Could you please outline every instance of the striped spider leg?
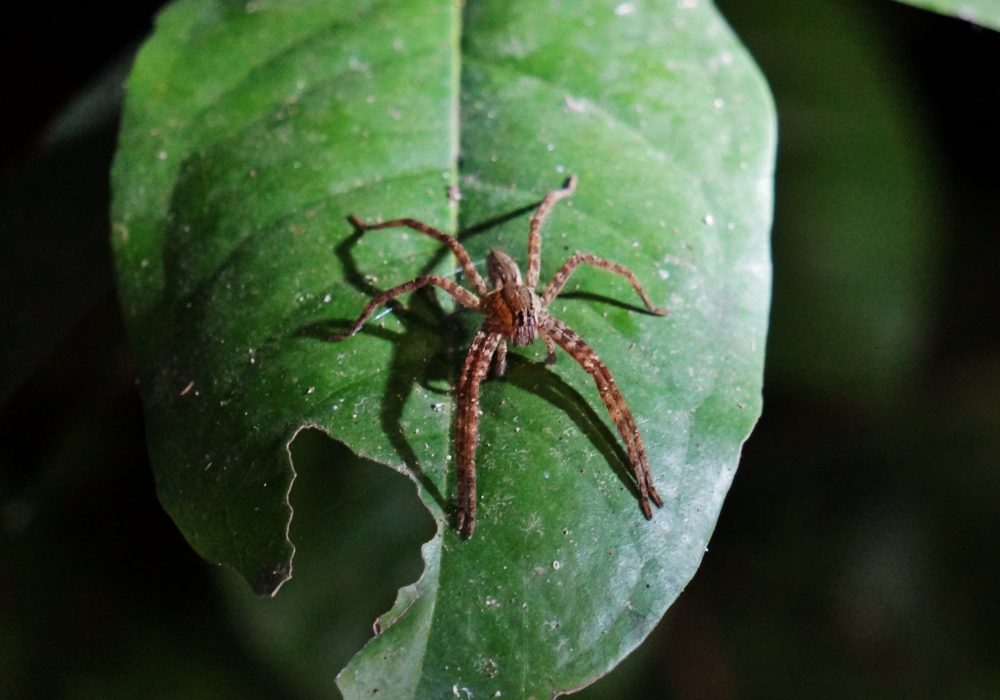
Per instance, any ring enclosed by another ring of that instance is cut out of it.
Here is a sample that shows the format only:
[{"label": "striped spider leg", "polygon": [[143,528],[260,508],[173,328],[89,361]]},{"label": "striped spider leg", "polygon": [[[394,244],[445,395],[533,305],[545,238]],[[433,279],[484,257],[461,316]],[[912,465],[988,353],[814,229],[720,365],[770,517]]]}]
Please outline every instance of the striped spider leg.
[{"label": "striped spider leg", "polygon": [[342,340],[357,333],[375,310],[397,296],[425,286],[436,286],[451,295],[462,305],[483,314],[485,318],[468,351],[456,387],[455,453],[457,465],[457,506],[456,525],[463,537],[470,538],[475,530],[477,500],[476,489],[475,456],[479,433],[479,409],[480,387],[492,367],[494,375],[501,376],[506,372],[507,344],[528,345],[540,337],[548,350],[546,364],[554,363],[556,346],[560,347],[592,376],[602,399],[625,445],[639,492],[640,509],[647,519],[652,517],[651,501],[660,508],[662,501],[654,486],[646,452],[633,416],[609,369],[592,349],[567,325],[549,314],[547,307],[559,294],[576,268],[584,263],[626,277],[650,313],[663,317],[667,312],[655,306],[632,271],[621,265],[590,254],[576,253],[566,260],[539,295],[536,291],[539,281],[541,250],[541,227],[555,203],[574,194],[577,181],[575,176],[568,179],[562,188],[549,192],[531,218],[529,227],[527,276],[525,281],[515,261],[503,251],[493,250],[486,256],[490,288],[475,268],[467,251],[454,237],[413,219],[406,218],[371,224],[351,216],[350,221],[360,231],[397,227],[405,227],[433,237],[450,247],[476,294],[448,279],[433,275],[424,275],[374,296],[348,331],[332,336],[330,340]]}]

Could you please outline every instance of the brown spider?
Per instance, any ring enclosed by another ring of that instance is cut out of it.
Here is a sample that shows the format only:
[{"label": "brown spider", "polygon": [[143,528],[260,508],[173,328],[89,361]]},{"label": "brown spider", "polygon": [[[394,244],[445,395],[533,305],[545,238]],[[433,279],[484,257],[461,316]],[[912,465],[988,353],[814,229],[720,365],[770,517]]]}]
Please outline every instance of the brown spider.
[{"label": "brown spider", "polygon": [[573,270],[584,263],[622,275],[629,281],[651,313],[664,317],[667,312],[654,306],[633,272],[621,265],[589,254],[577,252],[564,262],[540,295],[536,291],[540,270],[541,226],[555,203],[573,194],[577,180],[573,175],[562,187],[547,194],[532,217],[529,230],[527,281],[523,282],[520,270],[512,258],[500,250],[491,251],[487,257],[488,274],[493,286],[492,292],[474,266],[466,249],[454,237],[408,217],[369,225],[352,215],[349,219],[359,232],[392,227],[405,227],[431,236],[450,248],[479,296],[448,279],[434,275],[424,275],[374,296],[348,331],[331,336],[331,340],[342,340],[357,333],[375,310],[399,295],[429,285],[443,289],[462,305],[485,315],[485,320],[471,343],[457,386],[456,444],[458,509],[456,523],[463,537],[471,537],[475,528],[476,502],[475,454],[478,438],[480,384],[486,376],[492,362],[495,376],[504,376],[506,369],[507,343],[526,346],[540,336],[548,349],[547,364],[555,362],[555,344],[566,351],[594,378],[602,399],[625,444],[640,494],[640,507],[647,520],[652,517],[650,499],[660,508],[663,502],[654,487],[644,446],[633,417],[608,368],[582,339],[564,323],[551,316],[546,308],[563,288]]}]

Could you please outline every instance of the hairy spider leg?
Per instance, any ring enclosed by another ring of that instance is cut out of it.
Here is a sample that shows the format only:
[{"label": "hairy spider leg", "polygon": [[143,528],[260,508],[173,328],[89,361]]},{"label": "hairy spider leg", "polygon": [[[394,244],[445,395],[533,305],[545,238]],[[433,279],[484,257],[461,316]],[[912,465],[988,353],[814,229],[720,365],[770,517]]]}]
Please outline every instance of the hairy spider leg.
[{"label": "hairy spider leg", "polygon": [[554,205],[561,200],[569,197],[574,193],[577,183],[577,177],[573,175],[567,179],[563,187],[557,190],[550,191],[545,197],[532,217],[529,227],[528,254],[528,264],[525,284],[530,290],[535,290],[539,280],[541,245],[541,227]]},{"label": "hairy spider leg", "polygon": [[507,362],[506,358],[507,354],[507,344],[505,340],[501,339],[497,347],[493,360],[493,373],[495,377],[501,377],[505,376],[507,368]]},{"label": "hairy spider leg", "polygon": [[541,334],[549,336],[572,357],[593,377],[602,399],[626,446],[640,494],[640,506],[644,515],[649,520],[652,516],[649,499],[662,508],[662,500],[654,487],[645,449],[633,417],[609,369],[583,340],[564,323],[548,315],[540,330]]},{"label": "hairy spider leg", "polygon": [[[507,369],[507,345],[506,340],[501,339],[493,359],[493,376],[498,377],[504,377]],[[546,336],[541,336],[547,348],[547,355],[544,362],[549,365],[553,364],[556,360],[555,346],[552,340]]]},{"label": "hairy spider leg", "polygon": [[372,298],[350,329],[346,332],[329,335],[329,341],[340,341],[356,334],[375,310],[399,295],[430,285],[443,289],[464,306],[476,311],[480,311],[480,300],[476,295],[451,280],[435,275],[421,275],[415,279],[378,294]]},{"label": "hairy spider leg", "polygon": [[545,364],[550,365],[556,363],[556,347],[554,342],[549,336],[542,333],[541,336],[544,343],[547,349],[547,356],[545,360]]},{"label": "hairy spider leg", "polygon": [[476,485],[475,458],[478,436],[480,386],[488,371],[496,349],[502,338],[502,334],[486,330],[485,323],[474,338],[467,354],[457,388],[456,434],[455,438],[457,469],[457,495],[458,505],[456,524],[463,538],[470,538],[475,530],[476,507]]},{"label": "hairy spider leg", "polygon": [[498,288],[490,292],[484,279],[475,268],[467,251],[456,238],[414,219],[405,218],[368,225],[353,215],[348,218],[359,231],[396,227],[406,227],[433,237],[451,249],[470,282],[484,299],[448,279],[435,275],[424,275],[374,296],[348,332],[332,335],[330,340],[341,340],[358,332],[376,309],[397,296],[427,286],[435,286],[447,292],[464,306],[484,314],[486,320],[471,344],[456,389],[455,447],[457,466],[457,525],[462,537],[472,537],[476,520],[476,488],[475,457],[478,439],[480,386],[492,366],[499,377],[505,373],[507,365],[507,341],[527,341],[524,317],[530,313],[534,315],[530,337],[542,336],[548,352],[546,364],[555,362],[555,346],[561,347],[593,377],[602,399],[625,445],[640,494],[640,507],[646,518],[652,518],[650,499],[660,508],[662,500],[653,486],[647,455],[634,419],[610,371],[587,344],[564,323],[552,317],[544,310],[564,287],[573,270],[581,264],[589,264],[626,277],[651,313],[663,316],[666,312],[654,306],[634,274],[626,267],[589,254],[577,253],[565,262],[539,296],[535,293],[540,268],[541,227],[555,204],[573,194],[578,180],[572,175],[561,189],[551,191],[545,196],[532,217],[529,228],[527,281],[523,284],[515,262],[503,253],[491,252],[491,279]]},{"label": "hairy spider leg", "polygon": [[622,265],[591,254],[577,252],[565,261],[546,286],[541,297],[543,306],[547,306],[561,292],[575,268],[582,264],[586,264],[609,271],[622,276],[628,280],[650,312],[659,316],[664,316],[668,313],[663,309],[655,306],[635,275],[630,269]]},{"label": "hairy spider leg", "polygon": [[347,218],[357,228],[362,231],[390,228],[405,227],[425,234],[434,238],[448,246],[454,254],[466,276],[479,294],[486,294],[488,290],[486,283],[475,267],[467,250],[456,238],[415,219],[405,218],[376,223],[365,223],[356,216],[352,215]]}]

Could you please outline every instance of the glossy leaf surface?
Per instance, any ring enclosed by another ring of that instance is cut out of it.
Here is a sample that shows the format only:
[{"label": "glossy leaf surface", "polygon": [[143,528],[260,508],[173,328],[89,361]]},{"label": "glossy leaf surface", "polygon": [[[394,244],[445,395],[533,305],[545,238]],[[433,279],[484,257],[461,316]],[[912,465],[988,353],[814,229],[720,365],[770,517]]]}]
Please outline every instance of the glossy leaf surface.
[{"label": "glossy leaf surface", "polygon": [[1000,2],[996,0],[899,0],[899,1],[946,15],[950,15],[995,30],[1000,30]]}]

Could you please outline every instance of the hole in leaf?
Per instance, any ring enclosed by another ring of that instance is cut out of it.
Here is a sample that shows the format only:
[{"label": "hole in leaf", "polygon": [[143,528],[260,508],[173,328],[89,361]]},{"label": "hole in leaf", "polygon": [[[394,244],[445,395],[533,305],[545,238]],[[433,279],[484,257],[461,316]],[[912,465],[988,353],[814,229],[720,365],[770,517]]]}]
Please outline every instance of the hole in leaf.
[{"label": "hole in leaf", "polygon": [[224,570],[222,590],[247,643],[267,663],[297,685],[306,684],[321,697],[337,697],[335,675],[372,636],[374,619],[390,609],[400,588],[418,580],[424,569],[419,547],[435,534],[435,522],[418,498],[413,481],[384,465],[360,457],[319,430],[302,430],[290,447],[297,476],[290,495],[294,512],[290,536],[296,547],[292,577],[272,600],[255,596],[235,571]]}]

